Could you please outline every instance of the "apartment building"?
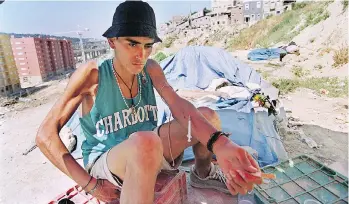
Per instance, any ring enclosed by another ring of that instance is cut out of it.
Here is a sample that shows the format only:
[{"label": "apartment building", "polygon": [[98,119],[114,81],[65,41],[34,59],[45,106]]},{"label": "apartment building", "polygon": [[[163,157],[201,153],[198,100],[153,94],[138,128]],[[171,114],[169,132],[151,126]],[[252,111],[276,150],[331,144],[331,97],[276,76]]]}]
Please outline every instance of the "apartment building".
[{"label": "apartment building", "polygon": [[250,25],[255,23],[262,19],[263,19],[263,1],[261,0],[247,0],[243,1],[243,6],[244,22]]},{"label": "apartment building", "polygon": [[16,65],[12,51],[10,39],[10,35],[0,34],[0,96],[8,96],[13,93],[17,92],[20,88],[20,83],[17,71],[17,69]]},{"label": "apartment building", "polygon": [[238,0],[212,0],[211,2],[212,10],[213,10],[210,15],[211,17],[212,23],[211,21],[212,26],[225,26],[233,24],[234,25],[238,24],[242,24],[244,21],[244,12],[242,4],[242,1]]},{"label": "apartment building", "polygon": [[60,74],[69,69],[75,68],[74,57],[71,42],[66,40],[49,39],[39,38],[33,38],[11,38],[11,41],[13,53],[18,70],[19,77],[22,88],[34,86],[48,80],[51,77],[55,75]]}]

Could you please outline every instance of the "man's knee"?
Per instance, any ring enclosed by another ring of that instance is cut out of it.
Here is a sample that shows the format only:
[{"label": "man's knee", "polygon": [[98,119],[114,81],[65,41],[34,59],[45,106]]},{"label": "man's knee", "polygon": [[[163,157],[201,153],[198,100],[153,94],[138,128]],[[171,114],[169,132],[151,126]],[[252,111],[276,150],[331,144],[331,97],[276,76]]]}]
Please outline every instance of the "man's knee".
[{"label": "man's knee", "polygon": [[210,121],[211,120],[218,120],[219,118],[218,114],[216,113],[217,112],[207,107],[199,107],[198,109],[201,114],[208,120]]},{"label": "man's knee", "polygon": [[150,131],[146,131],[148,132],[138,132],[131,134],[130,138],[129,138],[132,143],[133,149],[135,151],[132,151],[137,159],[135,159],[139,162],[146,163],[160,163],[163,155],[163,149],[161,140],[158,135]]}]

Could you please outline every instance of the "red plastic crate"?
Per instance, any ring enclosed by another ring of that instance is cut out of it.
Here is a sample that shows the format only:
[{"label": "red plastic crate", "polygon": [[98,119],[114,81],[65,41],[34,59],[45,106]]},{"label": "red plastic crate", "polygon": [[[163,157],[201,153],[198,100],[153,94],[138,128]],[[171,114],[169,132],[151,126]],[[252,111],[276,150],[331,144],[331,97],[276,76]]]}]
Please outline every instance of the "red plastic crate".
[{"label": "red plastic crate", "polygon": [[155,204],[180,204],[184,203],[187,198],[187,196],[186,175],[184,171],[163,171],[163,172],[159,174],[157,180],[155,188]]},{"label": "red plastic crate", "polygon": [[101,202],[95,198],[91,195],[86,193],[85,191],[82,191],[82,187],[76,185],[65,192],[56,197],[54,200],[49,202],[48,204],[58,204],[60,200],[67,199],[71,201],[75,203],[73,204],[86,204],[90,201],[93,201],[89,203],[102,204],[105,202]]},{"label": "red plastic crate", "polygon": [[[187,198],[186,176],[184,171],[180,171],[163,171],[158,175],[155,187],[155,199],[154,204],[180,204],[184,203]],[[95,198],[89,194],[86,195],[85,191],[80,191],[83,189],[78,185],[71,188],[66,192],[59,195],[54,200],[49,202],[48,204],[58,204],[58,202],[64,199],[68,199],[76,204],[85,204],[89,203],[100,204],[105,204],[105,202],[100,201]],[[108,204],[119,204],[119,201],[113,201]]]}]

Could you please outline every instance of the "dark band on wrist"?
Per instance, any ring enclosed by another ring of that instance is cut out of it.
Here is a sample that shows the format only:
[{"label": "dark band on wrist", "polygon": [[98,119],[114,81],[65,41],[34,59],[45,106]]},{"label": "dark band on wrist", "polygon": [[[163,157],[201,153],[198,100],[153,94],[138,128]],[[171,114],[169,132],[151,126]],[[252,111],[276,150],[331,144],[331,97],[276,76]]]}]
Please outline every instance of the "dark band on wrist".
[{"label": "dark band on wrist", "polygon": [[210,137],[210,138],[207,143],[207,149],[211,152],[213,153],[213,145],[218,139],[221,135],[223,135],[227,137],[228,137],[228,135],[223,133],[224,132],[218,131],[214,132]]}]

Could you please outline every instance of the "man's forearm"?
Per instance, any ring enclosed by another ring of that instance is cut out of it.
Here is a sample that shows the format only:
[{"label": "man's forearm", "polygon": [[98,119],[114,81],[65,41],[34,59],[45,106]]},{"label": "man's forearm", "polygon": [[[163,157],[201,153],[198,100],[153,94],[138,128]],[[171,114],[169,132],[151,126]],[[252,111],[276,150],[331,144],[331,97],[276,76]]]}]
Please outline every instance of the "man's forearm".
[{"label": "man's forearm", "polygon": [[176,99],[176,104],[171,106],[175,107],[174,108],[170,108],[173,115],[176,120],[180,123],[183,128],[184,126],[187,130],[188,128],[188,124],[189,116],[190,114],[191,122],[191,130],[192,136],[199,140],[202,144],[206,145],[211,136],[214,132],[218,131],[214,126],[209,123],[195,107],[195,106],[188,101],[182,98],[181,98],[177,100]]},{"label": "man's forearm", "polygon": [[36,142],[39,148],[42,152],[51,162],[53,164],[78,184],[81,185],[85,185],[89,179],[90,176],[88,174],[75,160],[71,155],[60,139],[58,135],[57,131],[51,131],[47,132],[48,128],[47,127],[39,130],[37,137]]}]

